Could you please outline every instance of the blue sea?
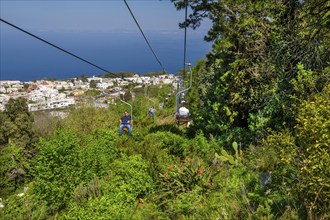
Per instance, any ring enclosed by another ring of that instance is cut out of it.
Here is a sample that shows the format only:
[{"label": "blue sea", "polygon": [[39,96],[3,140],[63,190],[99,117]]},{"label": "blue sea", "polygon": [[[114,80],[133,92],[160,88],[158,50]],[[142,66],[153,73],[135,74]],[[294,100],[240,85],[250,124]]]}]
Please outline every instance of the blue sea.
[{"label": "blue sea", "polygon": [[[134,72],[142,75],[148,72],[162,71],[162,68],[148,46],[140,32],[136,31],[118,30],[105,32],[99,31],[83,31],[39,32],[34,34],[41,38],[86,60],[110,72]],[[0,47],[1,54],[0,80],[15,80],[26,81],[50,78],[62,79],[76,77],[84,74],[90,76],[102,74],[105,72],[59,50],[18,30],[1,27]],[[177,73],[184,65],[184,30],[168,31],[158,30],[160,31],[147,31],[145,34],[150,44],[161,63],[167,72],[171,74]],[[211,43],[208,43],[203,40],[203,34],[192,31],[187,33],[187,43],[186,62],[190,62],[194,65],[198,59],[203,59],[205,55],[211,48]]]}]

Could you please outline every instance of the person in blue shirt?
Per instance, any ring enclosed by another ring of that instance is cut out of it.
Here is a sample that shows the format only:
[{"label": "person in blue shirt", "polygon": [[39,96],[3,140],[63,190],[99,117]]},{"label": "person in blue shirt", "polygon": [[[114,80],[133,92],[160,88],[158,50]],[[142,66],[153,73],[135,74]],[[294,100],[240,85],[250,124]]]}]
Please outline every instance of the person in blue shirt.
[{"label": "person in blue shirt", "polygon": [[121,137],[123,129],[123,128],[127,128],[129,137],[131,134],[131,120],[132,122],[131,116],[128,115],[128,112],[125,112],[124,116],[121,117],[120,122],[119,134]]},{"label": "person in blue shirt", "polygon": [[151,107],[148,112],[148,116],[152,116],[150,117],[154,118],[155,110],[155,108],[153,107]]}]

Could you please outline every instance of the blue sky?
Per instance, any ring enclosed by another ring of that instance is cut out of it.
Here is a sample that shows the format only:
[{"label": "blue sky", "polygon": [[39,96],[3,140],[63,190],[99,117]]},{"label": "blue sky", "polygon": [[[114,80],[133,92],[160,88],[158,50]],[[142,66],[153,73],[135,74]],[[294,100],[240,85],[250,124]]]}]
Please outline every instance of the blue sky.
[{"label": "blue sky", "polygon": [[[122,56],[116,63],[114,54],[107,61],[101,62],[106,52],[97,56],[97,52],[104,48],[92,43],[100,36],[109,36],[109,51],[115,46],[111,45],[111,33],[131,33],[130,47],[125,51],[125,42],[119,42],[124,53],[129,54],[136,43],[142,43],[138,48],[149,49],[123,0],[82,1],[58,0],[40,0],[36,1],[30,0],[0,0],[0,14],[1,18],[52,43],[88,60],[92,60],[95,64],[106,68],[110,67],[112,71],[132,71],[137,70],[137,72],[156,71],[154,66],[155,58],[146,58],[135,65],[131,61],[131,66],[127,66],[127,62],[120,65],[120,62],[126,60],[139,59],[141,55],[150,56],[150,51],[132,51],[136,53],[135,57]],[[27,74],[51,75],[60,72],[88,72],[91,70],[79,67],[80,63],[74,63],[63,55],[53,55],[55,48],[44,48],[43,43],[1,22],[0,26],[1,66],[0,79],[12,79],[16,72],[24,70]],[[169,49],[170,40],[176,38],[175,44],[183,47],[184,30],[178,28],[178,23],[184,21],[184,11],[177,11],[170,0],[126,0],[145,34],[158,55],[164,60],[165,66],[171,66],[171,73],[178,71],[183,65],[173,63],[182,58],[183,49],[172,44],[175,55],[180,58],[174,58],[169,51],[163,51]],[[190,48],[187,53],[195,60],[188,60],[193,63],[197,58],[203,58],[207,49],[211,47],[210,43],[203,47],[203,37],[211,26],[210,22],[205,21],[199,29],[195,30],[188,29],[187,41]],[[189,45],[189,40],[195,38],[194,45]],[[53,61],[46,61],[46,56],[52,57]],[[160,39],[171,39],[166,42]],[[77,44],[82,40],[81,47]],[[98,49],[91,52],[93,47]],[[58,64],[62,65],[62,69],[60,69]],[[38,61],[43,61],[39,66]],[[70,68],[71,62],[74,67]],[[62,58],[67,60],[62,62]],[[172,60],[168,59],[171,55]],[[107,41],[103,39],[102,43]]]},{"label": "blue sky", "polygon": [[[37,1],[29,0],[1,0],[0,14],[2,18],[32,31],[87,31],[103,31],[123,29],[132,30],[137,30],[137,27],[128,10],[123,0],[84,1],[55,0],[53,1],[42,0]],[[184,11],[177,11],[169,0],[126,0],[143,30],[178,30],[178,23],[184,19]],[[209,27],[209,23],[205,23],[206,27],[200,28],[205,30]]]}]

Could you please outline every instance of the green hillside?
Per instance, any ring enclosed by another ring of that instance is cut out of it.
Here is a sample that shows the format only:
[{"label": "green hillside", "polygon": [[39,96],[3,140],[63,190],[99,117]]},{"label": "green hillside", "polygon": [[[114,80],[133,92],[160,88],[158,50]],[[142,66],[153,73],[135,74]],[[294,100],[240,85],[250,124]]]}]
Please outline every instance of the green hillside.
[{"label": "green hillside", "polygon": [[[135,91],[136,97],[126,96],[126,101],[133,106],[133,136],[118,136],[119,119],[129,107],[118,100],[106,109],[99,109],[86,105],[79,105],[71,109],[66,119],[52,118],[42,113],[28,113],[26,100],[21,98],[9,101],[4,112],[0,112],[0,195],[1,199],[0,219],[326,219],[330,218],[330,83],[330,1],[324,1],[201,1],[190,2],[193,13],[186,25],[197,27],[201,18],[210,18],[214,24],[205,40],[213,41],[213,49],[192,68],[193,78],[192,89],[187,92],[185,99],[191,113],[192,124],[188,127],[176,125],[174,116],[175,108],[175,95],[170,96],[163,109],[158,109],[158,105],[172,89],[168,87],[151,87],[147,96],[142,91]],[[155,118],[148,117],[148,108],[156,106]],[[184,9],[184,1],[173,0],[179,9]]]}]

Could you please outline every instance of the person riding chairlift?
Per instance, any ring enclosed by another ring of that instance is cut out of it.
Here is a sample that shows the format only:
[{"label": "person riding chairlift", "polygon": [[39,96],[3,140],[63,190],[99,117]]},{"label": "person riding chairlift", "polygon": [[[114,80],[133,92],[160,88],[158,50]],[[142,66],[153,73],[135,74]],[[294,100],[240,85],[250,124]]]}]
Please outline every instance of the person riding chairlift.
[{"label": "person riding chairlift", "polygon": [[131,116],[128,115],[128,112],[126,112],[125,111],[124,116],[121,117],[120,121],[119,136],[123,135],[122,134],[123,129],[125,129],[126,128],[128,132],[128,136],[132,135],[131,134],[131,130],[132,130],[131,126],[131,122],[132,120]]},{"label": "person riding chairlift", "polygon": [[190,115],[189,108],[188,110],[185,106],[185,103],[183,102],[182,101],[181,106],[178,110],[178,112],[176,116],[176,122],[179,126],[180,123],[186,123],[188,128],[190,125],[190,121],[189,117]]},{"label": "person riding chairlift", "polygon": [[181,104],[181,106],[178,111],[178,114],[181,116],[185,116],[189,117],[190,114],[189,109],[188,110],[185,106],[185,102],[183,101]]},{"label": "person riding chairlift", "polygon": [[150,117],[154,118],[155,110],[155,108],[153,107],[151,107],[148,112],[148,116],[152,116]]}]

